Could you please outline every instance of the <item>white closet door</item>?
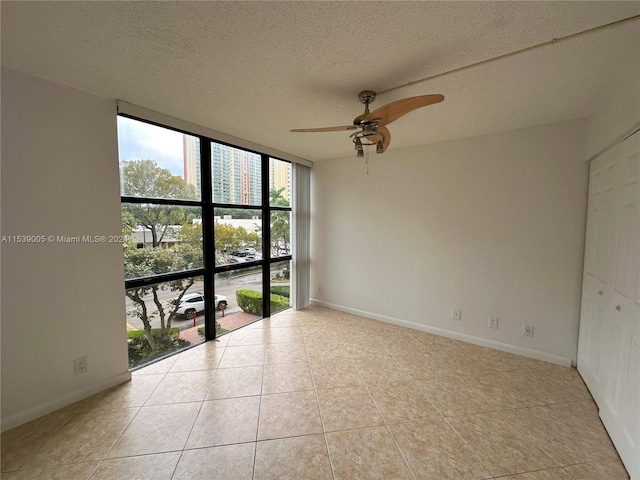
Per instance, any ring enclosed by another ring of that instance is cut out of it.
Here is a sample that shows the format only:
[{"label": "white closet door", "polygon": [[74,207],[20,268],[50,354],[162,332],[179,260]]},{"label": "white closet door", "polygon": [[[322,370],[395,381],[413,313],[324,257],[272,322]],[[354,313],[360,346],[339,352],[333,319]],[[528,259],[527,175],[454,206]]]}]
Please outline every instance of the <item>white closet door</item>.
[{"label": "white closet door", "polygon": [[615,195],[614,178],[617,167],[617,149],[612,149],[591,164],[590,173],[588,209],[583,287],[578,354],[578,369],[597,403],[601,402],[604,389],[602,366],[606,355],[606,326],[610,319],[610,313],[605,306],[611,303],[611,285],[612,231],[615,209]]},{"label": "white closet door", "polygon": [[640,478],[640,132],[617,146],[592,163],[584,274],[583,294],[578,357],[578,368],[598,404],[603,422],[632,478]]},{"label": "white closet door", "polygon": [[640,133],[623,142],[615,179],[616,201],[616,222],[612,278],[612,302],[604,308],[608,310],[607,334],[608,340],[605,386],[603,400],[600,404],[600,415],[632,478],[640,478]]}]

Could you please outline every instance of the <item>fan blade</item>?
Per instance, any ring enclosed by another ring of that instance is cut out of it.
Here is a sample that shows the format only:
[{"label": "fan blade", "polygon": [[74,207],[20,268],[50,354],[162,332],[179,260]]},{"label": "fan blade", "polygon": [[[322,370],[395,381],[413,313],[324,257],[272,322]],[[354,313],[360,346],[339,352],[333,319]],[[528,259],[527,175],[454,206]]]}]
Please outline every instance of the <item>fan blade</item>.
[{"label": "fan blade", "polygon": [[354,118],[353,123],[355,125],[359,125],[361,121],[365,119],[368,114],[362,114]]},{"label": "fan blade", "polygon": [[419,108],[444,101],[444,96],[439,94],[433,95],[427,95],[412,97],[396,101],[383,106],[375,110],[364,117],[364,120],[369,121],[379,120],[379,125],[385,125],[390,123],[407,113]]},{"label": "fan blade", "polygon": [[289,131],[293,132],[326,132],[341,131],[356,130],[358,127],[354,125],[350,125],[346,126],[326,127],[322,128],[302,129],[293,129]]}]

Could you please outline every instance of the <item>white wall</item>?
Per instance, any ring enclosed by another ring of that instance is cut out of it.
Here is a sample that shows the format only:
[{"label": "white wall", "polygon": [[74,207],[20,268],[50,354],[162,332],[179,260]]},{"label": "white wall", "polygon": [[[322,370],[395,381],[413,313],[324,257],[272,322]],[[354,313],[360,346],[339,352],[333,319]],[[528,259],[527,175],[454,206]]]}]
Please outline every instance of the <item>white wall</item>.
[{"label": "white wall", "polygon": [[[498,347],[565,364],[576,359],[588,174],[584,160],[585,120],[560,123],[386,152],[383,156],[371,155],[369,176],[362,161],[354,157],[315,163],[312,173],[312,298],[322,304],[426,330],[443,329],[445,334],[485,344],[499,341]],[[534,338],[522,337],[522,324],[534,325]],[[488,329],[488,316],[499,315],[499,329]],[[451,310],[457,307],[462,308],[462,321],[451,320]]]},{"label": "white wall", "polygon": [[[1,252],[2,324],[2,430],[9,428],[130,378],[128,370],[124,318],[124,281],[121,243],[71,244],[48,242],[39,244],[3,243]],[[2,73],[2,169],[2,235],[119,235],[121,226],[120,211],[115,102],[3,68]],[[73,359],[88,355],[89,372],[74,376]]]},{"label": "white wall", "polygon": [[602,86],[602,93],[598,98],[594,109],[587,120],[586,158],[590,158],[610,145],[632,129],[640,127],[640,55],[636,55],[634,63],[624,65],[623,71],[611,72],[609,82]]}]

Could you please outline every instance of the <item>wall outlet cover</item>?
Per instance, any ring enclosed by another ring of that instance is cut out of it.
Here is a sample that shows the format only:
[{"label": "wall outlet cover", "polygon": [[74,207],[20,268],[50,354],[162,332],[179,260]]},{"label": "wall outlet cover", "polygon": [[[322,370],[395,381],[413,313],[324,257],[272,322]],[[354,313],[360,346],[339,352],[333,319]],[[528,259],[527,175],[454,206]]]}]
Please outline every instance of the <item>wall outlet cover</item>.
[{"label": "wall outlet cover", "polygon": [[77,375],[85,373],[88,371],[88,361],[87,356],[83,356],[85,357],[80,357],[75,359],[74,362],[74,374]]}]

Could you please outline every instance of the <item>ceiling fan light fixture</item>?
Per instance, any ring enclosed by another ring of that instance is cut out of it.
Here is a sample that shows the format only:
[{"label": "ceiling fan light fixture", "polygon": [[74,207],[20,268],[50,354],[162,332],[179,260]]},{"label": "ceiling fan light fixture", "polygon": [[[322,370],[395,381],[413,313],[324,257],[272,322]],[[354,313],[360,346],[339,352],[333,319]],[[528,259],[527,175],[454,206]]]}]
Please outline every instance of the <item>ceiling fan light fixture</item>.
[{"label": "ceiling fan light fixture", "polygon": [[357,154],[357,158],[363,158],[364,154],[363,144],[358,136],[355,136],[353,140],[355,145],[355,147]]},{"label": "ceiling fan light fixture", "polygon": [[376,92],[366,90],[359,93],[360,102],[365,105],[365,112],[355,118],[352,125],[335,127],[329,127],[310,129],[293,129],[292,132],[329,132],[349,130],[357,130],[350,135],[354,143],[358,158],[364,158],[364,147],[376,147],[376,153],[380,154],[385,152],[389,145],[391,134],[385,126],[413,110],[444,101],[444,96],[440,94],[422,95],[398,100],[385,105],[371,112],[369,110],[369,104],[376,98]]}]

